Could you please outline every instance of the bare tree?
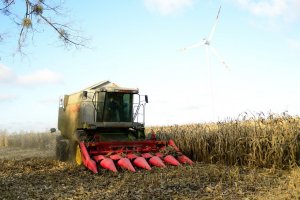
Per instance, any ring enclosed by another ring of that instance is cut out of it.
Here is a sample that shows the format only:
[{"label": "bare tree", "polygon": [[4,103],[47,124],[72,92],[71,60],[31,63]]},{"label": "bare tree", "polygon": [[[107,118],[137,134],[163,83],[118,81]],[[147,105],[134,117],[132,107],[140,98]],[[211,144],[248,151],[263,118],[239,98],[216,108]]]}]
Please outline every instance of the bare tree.
[{"label": "bare tree", "polygon": [[[60,16],[64,16],[64,14],[62,6],[63,2],[59,0],[0,0],[0,11],[4,17],[9,18],[17,27],[19,33],[17,46],[18,46],[18,51],[21,52],[26,42],[30,36],[33,38],[35,33],[38,32],[38,28],[43,25],[50,27],[53,31],[57,33],[59,37],[62,41],[65,46],[72,47],[86,47],[86,38],[80,36],[78,31],[71,28],[71,26],[67,23],[61,23],[57,22]],[[0,43],[3,39],[3,34],[0,33]]]}]

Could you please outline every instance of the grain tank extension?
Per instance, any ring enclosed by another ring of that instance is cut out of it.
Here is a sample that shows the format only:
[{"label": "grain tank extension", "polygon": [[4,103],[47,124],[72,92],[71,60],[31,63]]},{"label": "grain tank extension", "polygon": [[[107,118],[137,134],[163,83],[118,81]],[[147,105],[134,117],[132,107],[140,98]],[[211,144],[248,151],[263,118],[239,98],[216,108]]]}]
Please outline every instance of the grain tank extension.
[{"label": "grain tank extension", "polygon": [[145,107],[148,102],[148,95],[140,95],[138,89],[134,88],[124,88],[108,81],[103,81],[99,83],[73,94],[66,95],[60,100],[58,121],[58,125],[61,135],[57,137],[56,154],[57,159],[64,161],[73,161],[80,165],[82,164],[95,173],[97,173],[100,167],[116,172],[121,169],[125,169],[135,172],[137,168],[143,168],[149,170],[153,167],[164,167],[168,165],[192,164],[192,161],[181,153],[172,140],[168,141],[163,141],[157,140],[153,132],[150,138],[145,138]]}]

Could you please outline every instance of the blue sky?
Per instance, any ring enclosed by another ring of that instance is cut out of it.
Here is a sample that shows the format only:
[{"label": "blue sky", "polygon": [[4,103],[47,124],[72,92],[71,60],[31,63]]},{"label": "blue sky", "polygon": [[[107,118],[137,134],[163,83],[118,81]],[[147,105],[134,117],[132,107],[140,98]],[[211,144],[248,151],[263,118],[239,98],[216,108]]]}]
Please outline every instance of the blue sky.
[{"label": "blue sky", "polygon": [[[0,44],[0,128],[10,131],[27,130],[45,130],[57,126],[58,99],[61,95],[74,92],[103,80],[108,80],[127,87],[139,87],[141,94],[149,94],[149,103],[146,109],[146,125],[159,125],[180,124],[221,120],[228,117],[235,118],[242,112],[271,112],[280,113],[286,111],[293,115],[300,115],[300,95],[298,95],[300,67],[299,57],[300,53],[300,2],[296,0],[226,0],[222,1],[178,0],[133,0],[131,1],[98,1],[86,3],[88,1],[66,2],[65,7],[69,9],[69,16],[62,19],[72,22],[73,26],[81,30],[83,34],[89,38],[90,49],[67,50],[60,45],[51,29],[43,28],[40,34],[35,34],[33,43],[29,40],[25,50],[27,55],[22,57],[20,55],[12,56],[17,46],[16,37],[17,31],[5,16],[0,15],[1,23],[0,32],[5,32],[7,37]],[[199,47],[181,53],[180,49],[199,42],[208,35],[214,23],[220,5],[222,5],[220,16],[211,44],[216,48],[230,67],[229,72],[209,50],[207,55],[204,47]]]}]

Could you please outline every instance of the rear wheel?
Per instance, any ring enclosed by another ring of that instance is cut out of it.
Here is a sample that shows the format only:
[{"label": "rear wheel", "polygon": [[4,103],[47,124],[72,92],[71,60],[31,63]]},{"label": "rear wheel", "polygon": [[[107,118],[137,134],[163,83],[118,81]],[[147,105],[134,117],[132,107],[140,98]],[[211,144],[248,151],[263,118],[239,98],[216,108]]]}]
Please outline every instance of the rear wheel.
[{"label": "rear wheel", "polygon": [[59,136],[56,139],[56,159],[62,161],[67,161],[68,159],[69,151],[68,153],[69,149],[69,140],[64,138],[65,137]]}]

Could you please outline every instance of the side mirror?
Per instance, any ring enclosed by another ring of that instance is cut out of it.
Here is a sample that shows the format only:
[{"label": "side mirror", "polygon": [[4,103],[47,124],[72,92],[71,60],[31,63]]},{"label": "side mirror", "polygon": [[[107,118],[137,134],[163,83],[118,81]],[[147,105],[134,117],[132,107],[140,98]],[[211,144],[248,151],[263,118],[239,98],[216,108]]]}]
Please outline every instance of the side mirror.
[{"label": "side mirror", "polygon": [[82,95],[83,97],[83,98],[87,99],[87,93],[88,95],[87,91],[83,91]]},{"label": "side mirror", "polygon": [[50,133],[52,133],[56,132],[56,129],[55,128],[51,128],[50,131]]},{"label": "side mirror", "polygon": [[145,102],[148,103],[148,95],[145,95]]}]

